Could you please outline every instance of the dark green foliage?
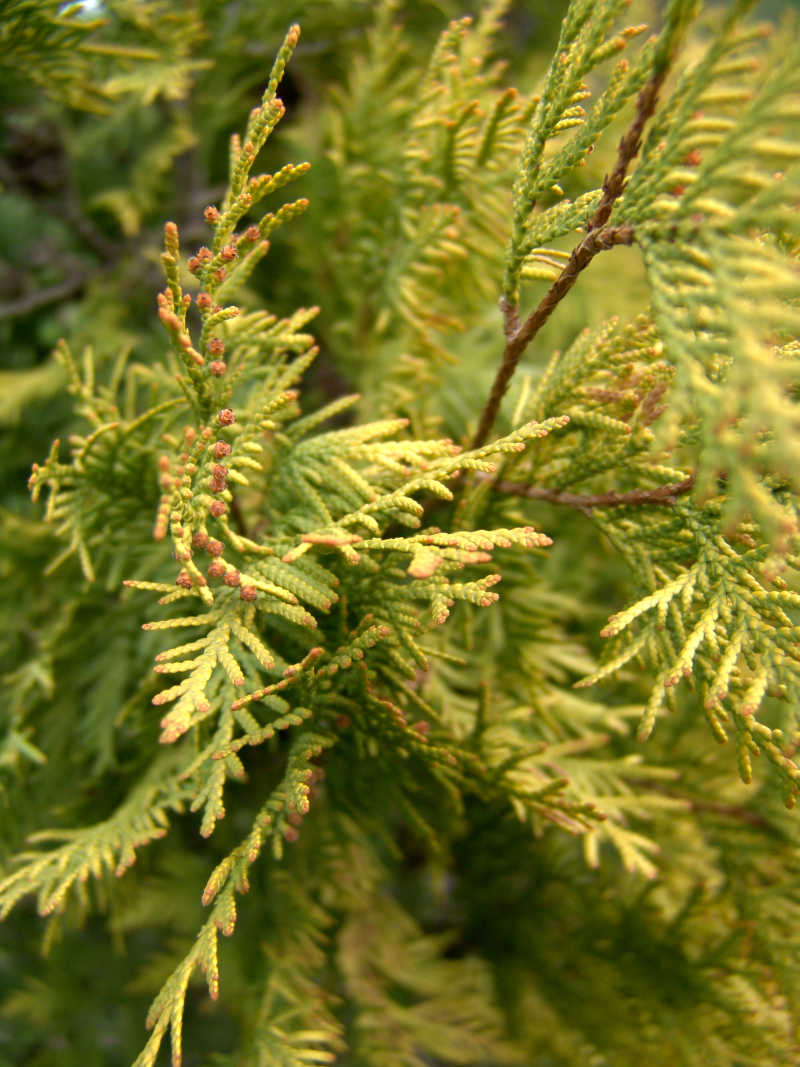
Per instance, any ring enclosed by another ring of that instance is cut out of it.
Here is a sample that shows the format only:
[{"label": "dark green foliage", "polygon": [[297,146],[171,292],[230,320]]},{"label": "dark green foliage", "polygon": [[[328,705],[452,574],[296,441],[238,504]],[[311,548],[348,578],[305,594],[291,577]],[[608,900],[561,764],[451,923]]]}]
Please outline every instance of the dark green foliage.
[{"label": "dark green foliage", "polygon": [[800,684],[797,353],[798,47],[790,26],[768,35],[740,3],[702,12],[694,0],[655,5],[572,0],[546,46],[520,47],[537,9],[496,0],[466,19],[449,4],[302,3],[303,41],[274,5],[105,0],[96,12],[16,0],[0,16],[7,91],[0,232],[11,239],[3,276],[0,418],[7,494],[0,517],[2,914],[0,1064],[186,1064],[356,1067],[795,1064],[800,1056],[796,796]]}]

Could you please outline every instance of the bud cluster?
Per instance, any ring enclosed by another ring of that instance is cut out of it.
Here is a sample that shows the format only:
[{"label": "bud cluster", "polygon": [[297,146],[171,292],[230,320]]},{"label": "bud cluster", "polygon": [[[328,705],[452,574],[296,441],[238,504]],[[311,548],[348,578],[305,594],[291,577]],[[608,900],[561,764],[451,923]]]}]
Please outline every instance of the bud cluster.
[{"label": "bud cluster", "polygon": [[187,265],[190,272],[194,274],[199,273],[203,266],[211,262],[213,255],[209,248],[203,246],[197,251],[196,255],[190,258]]}]

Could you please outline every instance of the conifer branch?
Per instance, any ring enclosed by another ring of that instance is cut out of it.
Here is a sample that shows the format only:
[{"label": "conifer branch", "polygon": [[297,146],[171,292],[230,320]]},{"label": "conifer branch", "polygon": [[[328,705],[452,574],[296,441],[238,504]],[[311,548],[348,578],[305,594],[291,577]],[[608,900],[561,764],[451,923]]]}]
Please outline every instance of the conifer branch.
[{"label": "conifer branch", "polygon": [[[599,230],[590,229],[578,246],[574,249],[566,266],[525,321],[507,340],[500,365],[471,443],[472,448],[478,448],[486,443],[503,399],[521,358],[525,350],[576,282],[580,273],[587,267],[597,253],[620,244],[633,244],[634,234],[632,228],[622,225]],[[506,311],[506,325],[517,321],[512,312]]]},{"label": "conifer branch", "polygon": [[[797,828],[758,789],[752,808],[729,785],[734,766],[749,784],[757,754],[789,807],[800,797],[800,531],[800,318],[796,297],[799,50],[786,39],[768,53],[737,0],[710,33],[700,31],[665,103],[658,92],[698,0],[666,0],[663,33],[621,56],[645,26],[618,27],[627,0],[572,0],[537,100],[500,85],[493,52],[508,0],[488,0],[477,27],[451,22],[433,52],[397,25],[398,2],[377,4],[368,33],[336,35],[347,85],[312,106],[314,47],[306,53],[293,144],[307,146],[311,162],[285,163],[273,139],[274,175],[253,172],[285,109],[278,87],[300,30],[291,27],[243,136],[230,139],[230,180],[203,212],[210,236],[166,224],[159,312],[170,350],[118,308],[139,305],[112,277],[75,308],[71,334],[97,343],[57,347],[74,414],[29,483],[48,506],[22,520],[0,507],[0,554],[5,592],[0,747],[10,868],[0,879],[0,917],[32,896],[54,937],[96,908],[128,939],[126,967],[154,997],[139,1067],[153,1067],[168,1037],[175,1067],[207,1038],[183,1033],[188,982],[200,969],[218,1006],[229,1062],[295,1067],[343,1061],[397,1067],[420,1063],[641,1062],[666,1058],[772,1067],[797,1063],[800,904],[779,882],[797,883]],[[621,275],[602,297],[604,322],[570,337],[567,314],[550,359],[521,382],[508,432],[469,451],[455,445],[482,416],[468,383],[494,362],[482,320],[500,290],[507,378],[553,312],[597,253],[634,240],[645,264],[646,313]],[[176,0],[164,0],[170,46],[137,70],[112,72],[108,125],[126,146],[128,114],[112,91],[177,91],[205,146],[220,143],[203,100],[214,80],[188,85],[202,49],[242,38],[244,4],[196,5],[184,23]],[[107,1018],[108,983],[94,924],[30,984],[3,997],[2,1017],[25,1022],[8,1055],[29,1059],[28,1037],[47,1048],[73,993],[68,973],[100,976],[84,1017]],[[288,224],[277,299],[323,292],[325,350],[357,392],[325,404],[302,384],[317,354],[310,306],[281,317],[256,303],[272,232],[312,203],[302,228]],[[57,0],[8,0],[24,54],[102,55]],[[0,422],[12,428],[23,406],[57,401],[63,374],[0,372]],[[141,175],[106,202],[151,234],[156,210]],[[534,525],[537,500],[592,516],[559,523],[559,545]],[[140,154],[163,177],[183,144],[170,128]],[[518,286],[539,278],[549,292],[522,322]],[[221,981],[217,939],[237,931]],[[282,202],[285,184],[302,178],[310,197]],[[98,1028],[74,1028],[78,1060]],[[134,0],[114,0],[116,12],[151,16]],[[614,121],[626,132],[618,146],[600,142]],[[135,1007],[114,998],[124,1033]],[[628,876],[657,885],[646,898]],[[147,868],[133,860],[153,841]],[[576,967],[562,968],[567,939]],[[770,75],[752,77],[760,54]]]},{"label": "conifer branch", "polygon": [[604,180],[601,200],[586,227],[586,235],[573,250],[567,264],[523,324],[519,326],[519,310],[504,299],[501,306],[503,311],[506,343],[500,365],[470,446],[476,448],[484,444],[488,438],[503,399],[523,353],[576,282],[579,275],[599,252],[619,244],[632,245],[635,236],[632,227],[624,224],[603,229],[609,219],[615,202],[621,195],[629,166],[639,150],[644,129],[656,106],[659,92],[668,68],[664,66],[654,74],[639,94],[634,120],[620,142],[615,167]]},{"label": "conifer branch", "polygon": [[658,100],[659,93],[669,68],[665,66],[654,74],[641,91],[637,100],[635,117],[629,128],[620,141],[615,165],[611,173],[604,178],[602,198],[587,228],[589,233],[602,227],[608,222],[615,202],[622,193],[629,166],[639,152],[646,123],[654,113]]},{"label": "conifer branch", "polygon": [[664,485],[649,489],[641,488],[625,491],[609,491],[604,493],[580,494],[538,486],[530,486],[505,480],[493,482],[491,487],[501,492],[573,507],[590,515],[595,508],[647,506],[653,504],[673,505],[677,497],[692,490],[696,477],[692,474],[683,481]]}]

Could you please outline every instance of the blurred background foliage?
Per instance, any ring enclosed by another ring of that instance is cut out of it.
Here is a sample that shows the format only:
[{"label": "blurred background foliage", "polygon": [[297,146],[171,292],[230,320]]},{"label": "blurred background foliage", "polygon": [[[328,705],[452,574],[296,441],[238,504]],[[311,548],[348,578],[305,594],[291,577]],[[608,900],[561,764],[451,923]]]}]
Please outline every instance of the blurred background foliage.
[{"label": "blurred background foliage", "polygon": [[[34,520],[25,485],[32,462],[43,459],[55,434],[67,436],[72,415],[64,369],[50,356],[57,339],[66,335],[74,352],[91,345],[101,374],[127,349],[134,362],[153,363],[164,348],[155,309],[164,219],[176,220],[186,249],[207,239],[201,213],[223,190],[229,139],[260,94],[275,51],[290,21],[299,21],[304,33],[281,90],[288,116],[264,151],[263,171],[308,158],[313,168],[297,189],[312,203],[304,217],[279,232],[250,286],[272,312],[285,316],[301,304],[322,306],[314,328],[322,353],[302,402],[310,407],[362,384],[367,360],[391,360],[369,322],[358,348],[340,326],[381,277],[356,275],[344,251],[360,238],[361,217],[342,209],[350,192],[339,187],[329,150],[340,98],[349,91],[378,5],[366,0],[222,0],[103,0],[83,7],[44,0],[5,0],[0,6],[0,577],[3,586],[0,700],[25,700],[32,691],[51,700],[50,728],[57,732],[59,701],[76,701],[76,692],[59,692],[54,676],[21,676],[15,606],[23,596],[36,603],[38,575],[54,550],[54,538]],[[617,982],[616,1003],[631,1003],[617,1047],[624,1063],[634,1062],[644,1041],[638,1004],[649,997],[654,1012],[695,997],[679,922],[714,923],[715,909],[701,895],[671,931],[652,920],[671,890],[703,875],[681,869],[681,834],[670,837],[663,817],[665,867],[672,863],[672,883],[620,891],[619,869],[586,870],[575,842],[553,831],[540,842],[510,820],[498,828],[490,810],[483,817],[492,844],[462,859],[466,943],[498,962],[508,1006],[521,1019],[538,1019],[533,1036],[541,1065],[596,1062],[582,1035],[602,1026],[602,997],[587,995],[588,987]],[[0,1065],[125,1066],[140,1047],[147,1003],[196,926],[197,886],[209,861],[197,859],[194,827],[176,828],[168,846],[154,845],[140,858],[142,880],[116,897],[108,921],[86,920],[82,928],[54,936],[49,956],[38,955],[41,921],[32,909],[19,909],[0,934]],[[564,593],[556,644],[574,636],[573,656],[578,657],[602,619],[579,616],[578,603],[620,605],[627,581],[624,568],[579,515],[554,514],[542,505],[542,529],[558,527],[570,555],[557,542],[539,576]],[[465,329],[438,339],[459,360],[433,383],[427,409],[438,430],[461,440],[493,376],[500,347],[496,298],[478,290],[463,292]],[[188,1004],[185,1064],[213,1064],[205,1049],[231,1047],[254,976],[263,970],[258,909],[242,907],[241,928],[222,956],[223,1011],[198,991]],[[530,374],[585,326],[606,318],[613,286],[613,311],[624,320],[646,305],[646,290],[636,251],[617,250],[612,261],[600,256],[526,356]],[[553,49],[566,0],[514,0],[498,37],[497,55],[508,63],[501,82],[532,94]],[[390,103],[396,86],[423,67],[447,19],[482,11],[480,0],[397,0],[403,47],[380,90]],[[66,651],[86,664],[76,684],[86,693],[125,683],[115,666],[125,660],[128,637],[127,616],[114,631],[108,590],[97,588],[84,602],[86,647]],[[33,774],[29,808],[10,810],[0,791],[3,848],[14,850],[56,800],[58,784]],[[574,1030],[549,1025],[551,1010],[525,982],[521,960],[535,958],[554,999],[575,1004]],[[696,737],[664,725],[657,744],[691,781]],[[568,196],[597,185],[610,165],[621,126],[611,130]],[[741,804],[746,788],[716,770],[712,752],[696,780],[704,789],[717,775],[721,807]],[[713,821],[701,848],[737,856],[737,823]],[[431,897],[427,870],[411,871],[398,892],[410,902]],[[243,829],[231,824],[201,847],[223,857]],[[788,840],[772,829],[789,882],[800,877]],[[658,4],[633,0],[630,23],[658,21]],[[513,851],[519,877],[492,869],[492,855]],[[113,776],[98,779],[98,813],[113,803]],[[3,751],[3,763],[38,759],[20,736],[20,752]],[[771,919],[790,931],[796,912],[783,902]],[[378,382],[363,408],[392,405]],[[593,961],[579,975],[563,960],[565,952]],[[144,922],[136,895],[143,887],[156,922]],[[558,678],[565,664],[549,661],[542,645],[541,671]],[[760,11],[780,23],[787,5],[775,0]],[[768,904],[752,899],[752,937]],[[309,832],[297,846],[310,855],[318,844]],[[637,941],[654,953],[650,960],[630,955]],[[99,659],[84,654],[97,641],[107,650]],[[125,761],[124,730],[114,757]],[[600,902],[593,924],[579,921]],[[125,1001],[109,998],[109,991],[125,988]]]},{"label": "blurred background foliage", "polygon": [[[258,98],[276,46],[291,18],[301,22],[304,35],[281,91],[289,112],[278,137],[268,143],[262,165],[272,171],[290,159],[309,158],[315,166],[302,191],[313,200],[307,217],[277,236],[254,284],[274,312],[288,313],[301,302],[323,306],[321,343],[324,353],[336,355],[324,333],[334,333],[337,309],[328,302],[335,250],[321,245],[337,206],[326,187],[330,174],[322,141],[325,103],[334,89],[343,87],[376,10],[374,3],[343,0],[297,3],[291,9],[269,2],[107,2],[70,14],[71,34],[56,34],[44,24],[67,5],[45,2],[4,4],[5,32],[0,41],[3,107],[0,122],[0,359],[0,426],[7,439],[0,453],[2,483],[21,507],[29,465],[42,454],[66,414],[63,372],[49,357],[57,339],[66,335],[76,350],[91,343],[98,361],[114,360],[123,344],[145,362],[160,350],[153,295],[161,283],[159,253],[164,218],[178,222],[185,247],[206,239],[201,210],[221,193],[227,166],[227,139]],[[497,47],[511,63],[504,81],[531,93],[557,33],[565,3],[528,2],[513,4]],[[440,1],[398,4],[409,73],[424,65],[446,19],[480,11],[481,3]],[[325,390],[341,391],[346,383],[326,381]],[[21,31],[33,38],[20,46]],[[20,446],[19,424],[27,429]]]}]

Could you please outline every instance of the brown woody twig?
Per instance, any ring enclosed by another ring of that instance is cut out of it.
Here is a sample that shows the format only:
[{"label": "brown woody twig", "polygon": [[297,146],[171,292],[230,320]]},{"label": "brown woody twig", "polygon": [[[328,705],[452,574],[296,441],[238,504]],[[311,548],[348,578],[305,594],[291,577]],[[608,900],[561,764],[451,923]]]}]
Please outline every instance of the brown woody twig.
[{"label": "brown woody twig", "polygon": [[677,497],[691,490],[695,482],[695,476],[693,472],[682,482],[664,485],[649,489],[642,488],[626,491],[614,491],[592,494],[578,494],[544,487],[532,486],[501,480],[492,484],[497,491],[533,499],[539,499],[576,508],[589,516],[595,508],[643,506],[654,504],[672,505]]},{"label": "brown woody twig", "polygon": [[666,67],[651,78],[639,94],[635,117],[630,127],[620,141],[616,163],[610,175],[605,178],[600,202],[586,229],[586,235],[575,248],[561,273],[552,284],[538,305],[521,326],[518,308],[505,300],[501,302],[506,340],[503,356],[477,429],[471,443],[471,448],[478,448],[486,442],[509,384],[524,351],[577,280],[579,275],[599,252],[620,244],[633,244],[634,230],[628,225],[606,227],[614,203],[621,194],[629,164],[638,153],[645,124],[654,112],[660,88],[666,75]]}]

